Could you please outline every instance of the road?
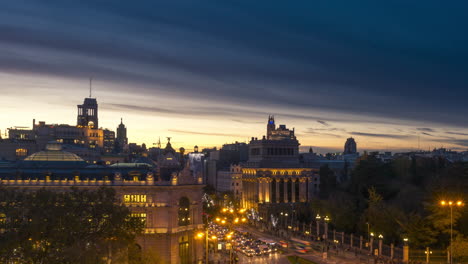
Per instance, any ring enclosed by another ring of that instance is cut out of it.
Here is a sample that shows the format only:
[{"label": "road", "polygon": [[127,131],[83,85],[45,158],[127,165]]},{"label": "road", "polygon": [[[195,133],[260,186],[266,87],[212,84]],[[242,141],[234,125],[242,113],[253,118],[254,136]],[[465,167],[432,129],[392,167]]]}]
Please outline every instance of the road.
[{"label": "road", "polygon": [[282,254],[276,253],[274,254],[269,255],[271,256],[261,256],[248,257],[243,254],[239,254],[239,263],[250,263],[254,264],[255,263],[262,264],[266,263],[271,264],[289,264],[289,261],[288,261],[286,256]]}]

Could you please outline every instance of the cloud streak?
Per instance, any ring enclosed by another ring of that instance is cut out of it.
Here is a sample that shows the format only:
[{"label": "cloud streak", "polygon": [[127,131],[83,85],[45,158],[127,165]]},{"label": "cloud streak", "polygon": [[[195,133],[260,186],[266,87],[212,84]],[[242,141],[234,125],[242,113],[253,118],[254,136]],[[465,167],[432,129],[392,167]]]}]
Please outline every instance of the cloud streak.
[{"label": "cloud streak", "polygon": [[383,138],[398,139],[407,139],[414,138],[414,136],[408,135],[387,134],[372,133],[356,132],[350,132],[351,135],[367,137]]}]

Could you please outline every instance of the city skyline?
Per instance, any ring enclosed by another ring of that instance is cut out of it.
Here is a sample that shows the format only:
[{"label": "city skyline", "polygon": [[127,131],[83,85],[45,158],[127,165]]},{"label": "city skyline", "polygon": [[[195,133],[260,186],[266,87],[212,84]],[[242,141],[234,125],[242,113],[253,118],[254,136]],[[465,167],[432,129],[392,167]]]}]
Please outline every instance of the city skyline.
[{"label": "city skyline", "polygon": [[[88,93],[88,78],[93,76],[93,97],[97,98],[100,109],[100,126],[115,130],[122,116],[127,127],[129,142],[146,143],[149,148],[161,137],[172,136],[174,147],[213,146],[263,136],[268,114],[275,115],[277,123],[294,127],[302,148],[312,146],[318,152],[341,151],[347,137],[357,138],[358,150],[409,150],[445,147],[457,150],[466,150],[468,146],[466,91],[466,36],[459,34],[463,26],[464,4],[445,5],[431,1],[426,2],[422,13],[419,5],[400,2],[375,6],[369,1],[358,7],[346,2],[339,2],[347,8],[336,9],[333,4],[303,3],[285,6],[271,2],[267,13],[260,12],[265,6],[261,3],[246,5],[242,3],[166,3],[116,4],[111,7],[102,2],[54,4],[46,6],[18,1],[5,4],[0,14],[0,25],[3,33],[0,37],[0,81],[1,93],[0,130],[15,126],[31,126],[33,118],[50,123],[76,124],[76,107]],[[391,23],[393,16],[408,24],[395,25]]]}]

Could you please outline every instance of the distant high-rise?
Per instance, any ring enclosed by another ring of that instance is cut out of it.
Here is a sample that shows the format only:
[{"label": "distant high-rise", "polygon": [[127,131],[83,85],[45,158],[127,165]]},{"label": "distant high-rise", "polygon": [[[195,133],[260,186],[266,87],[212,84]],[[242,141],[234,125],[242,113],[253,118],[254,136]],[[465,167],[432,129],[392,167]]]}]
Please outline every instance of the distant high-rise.
[{"label": "distant high-rise", "polygon": [[344,146],[344,154],[353,154],[357,153],[357,145],[354,139],[354,138],[350,137],[352,138],[348,138]]},{"label": "distant high-rise", "polygon": [[274,116],[270,115],[272,116],[269,116],[268,120],[267,129],[267,139],[270,139],[272,132],[273,131],[276,129],[275,123]]},{"label": "distant high-rise", "polygon": [[117,137],[116,141],[118,142],[118,150],[121,151],[123,150],[124,146],[128,144],[127,131],[127,130],[124,124],[123,125],[123,120],[121,117],[121,122],[117,128]]},{"label": "distant high-rise", "polygon": [[77,105],[78,109],[77,126],[81,127],[98,128],[98,107],[97,100],[94,98],[85,98],[84,103],[81,105]]}]

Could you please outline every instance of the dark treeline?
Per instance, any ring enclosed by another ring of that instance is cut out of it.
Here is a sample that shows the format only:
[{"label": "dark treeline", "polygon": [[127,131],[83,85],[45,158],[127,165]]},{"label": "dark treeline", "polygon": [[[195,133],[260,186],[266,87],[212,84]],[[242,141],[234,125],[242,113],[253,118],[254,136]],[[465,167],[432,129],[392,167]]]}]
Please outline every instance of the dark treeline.
[{"label": "dark treeline", "polygon": [[34,191],[0,187],[0,263],[116,263],[127,262],[128,258],[143,261],[135,241],[136,235],[142,232],[144,225],[141,219],[132,217],[129,210],[118,202],[113,189],[109,188],[101,188],[95,191],[81,190],[74,188],[59,192],[42,189]]},{"label": "dark treeline", "polygon": [[[383,234],[387,243],[401,244],[404,237],[408,237],[412,248],[448,248],[450,229],[450,208],[441,206],[441,200],[468,201],[468,163],[451,163],[441,158],[400,157],[387,164],[372,156],[367,156],[360,160],[352,172],[348,180],[338,184],[334,173],[327,167],[320,168],[321,184],[321,191],[320,198],[315,200],[311,203],[313,213],[328,214],[332,219],[331,223],[337,230],[367,236],[368,222],[371,232],[378,234]],[[454,207],[453,213],[454,225],[454,256],[468,255],[468,209],[465,204],[464,208]],[[309,219],[314,216],[304,216]]]}]

